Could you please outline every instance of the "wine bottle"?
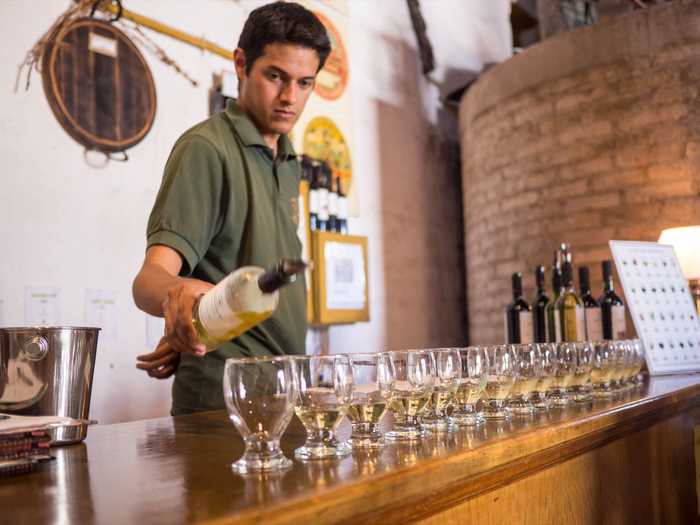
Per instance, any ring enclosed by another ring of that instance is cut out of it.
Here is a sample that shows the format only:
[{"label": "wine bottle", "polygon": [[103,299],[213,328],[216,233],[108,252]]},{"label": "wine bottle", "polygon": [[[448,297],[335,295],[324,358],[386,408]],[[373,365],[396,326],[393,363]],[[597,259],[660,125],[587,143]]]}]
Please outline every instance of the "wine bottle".
[{"label": "wine bottle", "polygon": [[309,226],[311,231],[319,230],[319,176],[318,172],[320,164],[318,161],[310,161],[309,168],[310,173],[309,176],[310,181],[309,200]]},{"label": "wine bottle", "polygon": [[320,162],[316,171],[318,178],[317,186],[318,190],[318,220],[317,222],[318,230],[323,231],[329,231],[328,227],[329,221],[329,198],[327,172],[324,168],[324,163]]},{"label": "wine bottle", "polygon": [[523,299],[522,282],[522,275],[518,272],[512,274],[512,280],[513,302],[508,305],[506,309],[506,321],[507,343],[530,343],[533,341],[532,332],[532,314],[530,305]]},{"label": "wine bottle", "polygon": [[562,265],[562,276],[563,290],[556,302],[555,308],[558,313],[561,331],[561,335],[562,341],[581,341],[585,340],[585,316],[583,304],[580,298],[574,289],[573,280],[573,270],[572,263],[565,259]]},{"label": "wine bottle", "polygon": [[329,232],[338,232],[339,228],[338,219],[338,195],[336,191],[336,179],[333,175],[329,167],[328,168],[328,201],[329,203],[328,208],[329,212],[328,229]]},{"label": "wine bottle", "polygon": [[547,326],[547,338],[548,342],[560,342],[561,338],[560,325],[558,312],[556,309],[556,302],[561,294],[562,290],[561,270],[557,264],[555,258],[555,263],[552,268],[552,297],[545,309]]},{"label": "wine bottle", "polygon": [[348,232],[348,200],[345,194],[343,193],[339,177],[337,190],[338,194],[338,218],[339,228],[338,232],[347,236]]},{"label": "wine bottle", "polygon": [[235,338],[271,316],[279,302],[279,288],[294,281],[297,274],[306,269],[306,264],[300,260],[283,259],[271,269],[267,271],[260,267],[252,266],[241,267],[228,275],[199,299],[193,308],[193,324],[199,339],[205,346],[207,352],[215,349],[225,342]]},{"label": "wine bottle", "polygon": [[599,341],[603,339],[602,332],[602,323],[600,303],[591,295],[590,284],[589,270],[587,266],[582,266],[578,268],[579,276],[579,281],[580,295],[584,308],[586,331],[586,340],[591,341]]},{"label": "wine bottle", "polygon": [[614,290],[611,261],[606,259],[602,263],[604,291],[602,295],[599,299],[601,310],[603,339],[609,340],[618,339],[624,339],[626,336],[626,330],[625,307],[623,302]]},{"label": "wine bottle", "polygon": [[536,294],[532,304],[533,320],[533,336],[534,342],[540,343],[547,342],[546,319],[546,306],[550,302],[545,292],[545,266],[538,266],[535,270]]}]

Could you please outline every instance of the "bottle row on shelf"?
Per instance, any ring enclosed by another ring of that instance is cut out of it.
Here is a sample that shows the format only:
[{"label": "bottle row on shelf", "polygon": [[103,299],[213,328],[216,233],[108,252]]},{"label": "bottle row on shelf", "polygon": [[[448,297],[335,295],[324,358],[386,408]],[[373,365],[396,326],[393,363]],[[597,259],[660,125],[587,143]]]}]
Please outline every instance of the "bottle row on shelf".
[{"label": "bottle row on shelf", "polygon": [[535,267],[536,292],[531,305],[523,298],[522,273],[513,273],[512,278],[513,300],[506,308],[505,317],[506,339],[508,343],[614,340],[626,338],[626,323],[625,304],[615,292],[612,271],[612,264],[610,260],[602,261],[603,286],[601,295],[596,300],[591,292],[589,269],[586,265],[578,267],[579,285],[579,293],[574,286],[574,269],[571,250],[568,244],[563,244],[555,253],[551,273],[551,296],[547,295],[545,283],[545,266]]},{"label": "bottle row on shelf", "polygon": [[309,184],[309,215],[308,219],[311,231],[317,230],[344,234],[348,234],[348,200],[342,189],[339,177],[335,175],[327,162],[304,155],[301,158],[301,179]]}]

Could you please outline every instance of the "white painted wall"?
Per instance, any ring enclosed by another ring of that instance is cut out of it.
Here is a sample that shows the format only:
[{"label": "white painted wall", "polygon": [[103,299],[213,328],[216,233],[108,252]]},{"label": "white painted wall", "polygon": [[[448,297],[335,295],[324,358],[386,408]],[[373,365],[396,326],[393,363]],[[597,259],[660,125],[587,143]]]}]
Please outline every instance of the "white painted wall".
[{"label": "white painted wall", "polygon": [[[130,284],[141,262],[145,244],[145,224],[161,179],[162,169],[173,142],[186,128],[207,117],[207,93],[212,73],[228,66],[225,60],[149,31],[149,35],[201,85],[196,88],[152,56],[144,52],[154,75],[159,104],[153,129],[141,143],[128,151],[130,159],[126,164],[113,162],[101,170],[87,166],[83,159],[83,149],[60,128],[44,97],[40,76],[34,73],[30,90],[13,93],[17,70],[27,51],[68,5],[70,0],[41,0],[30,11],[25,0],[0,1],[0,32],[5,36],[0,51],[0,157],[2,161],[0,192],[0,232],[3,247],[0,258],[0,326],[24,326],[24,295],[26,286],[55,286],[60,288],[60,318],[55,322],[68,325],[85,325],[85,289],[109,290],[116,294],[118,337],[99,341],[91,415],[103,423],[167,415],[170,403],[170,382],[153,381],[135,369],[135,356],[146,351],[146,316],[132,304]],[[383,204],[394,197],[381,188],[383,152],[378,149],[377,123],[382,107],[389,106],[406,113],[405,123],[391,132],[412,155],[419,159],[425,138],[435,133],[437,90],[420,78],[414,56],[415,41],[404,0],[348,0],[348,5],[354,140],[354,173],[361,200],[360,216],[351,220],[351,231],[370,237],[371,323],[331,329],[330,342],[332,352],[380,349],[385,345],[387,308],[421,309],[421,304],[386,304],[386,274],[384,263],[387,215],[382,215]],[[477,70],[484,62],[499,61],[509,56],[508,0],[423,0],[423,9],[439,67],[456,62]],[[248,0],[125,0],[129,9],[232,48],[249,10],[264,2]],[[391,168],[419,178],[416,166],[399,165]]]}]

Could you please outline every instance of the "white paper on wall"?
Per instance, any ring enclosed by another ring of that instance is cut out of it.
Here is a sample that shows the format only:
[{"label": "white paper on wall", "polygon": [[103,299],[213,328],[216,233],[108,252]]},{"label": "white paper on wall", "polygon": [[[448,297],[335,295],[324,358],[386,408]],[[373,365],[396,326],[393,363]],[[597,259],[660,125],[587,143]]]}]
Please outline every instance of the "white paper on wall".
[{"label": "white paper on wall", "polygon": [[25,287],[25,324],[28,326],[55,326],[60,324],[60,289],[57,287]]},{"label": "white paper on wall", "polygon": [[163,318],[153,316],[146,314],[146,334],[145,345],[150,351],[154,351],[164,334],[165,323]]},{"label": "white paper on wall", "polygon": [[118,332],[116,306],[116,293],[113,291],[87,289],[85,293],[85,318],[86,326],[101,328],[100,335],[100,339],[105,340],[114,340],[118,338]]},{"label": "white paper on wall", "polygon": [[348,309],[359,310],[365,308],[366,279],[364,267],[364,253],[361,245],[335,242],[327,242],[324,246],[324,257],[326,284],[326,308],[331,309]]},{"label": "white paper on wall", "polygon": [[650,242],[610,241],[610,246],[630,313],[639,338],[643,341],[649,371],[652,375],[696,371],[700,370],[700,322],[689,290],[687,281],[683,275],[673,247]]}]

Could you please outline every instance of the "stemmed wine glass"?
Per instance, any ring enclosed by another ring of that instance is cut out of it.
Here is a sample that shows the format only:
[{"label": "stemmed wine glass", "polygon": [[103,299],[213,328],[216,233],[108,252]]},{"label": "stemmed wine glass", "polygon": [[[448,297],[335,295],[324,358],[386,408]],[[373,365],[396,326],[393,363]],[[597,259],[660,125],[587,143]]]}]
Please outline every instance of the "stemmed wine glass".
[{"label": "stemmed wine glass", "polygon": [[577,402],[588,402],[592,400],[591,391],[591,373],[594,355],[593,345],[589,342],[579,342],[574,343],[576,355],[576,361],[573,378],[572,382],[568,389],[571,398]]},{"label": "stemmed wine glass", "polygon": [[610,384],[611,376],[615,366],[616,356],[615,347],[612,341],[604,340],[593,343],[593,356],[591,374],[591,378],[593,386],[593,397],[596,398],[606,399],[611,397],[613,393]]},{"label": "stemmed wine glass", "polygon": [[511,390],[507,405],[510,411],[515,414],[522,415],[532,415],[535,409],[530,400],[531,393],[535,391],[537,384],[543,373],[541,359],[541,353],[538,343],[515,345],[514,351],[517,367],[517,376]]},{"label": "stemmed wine glass", "polygon": [[338,442],[335,433],[340,422],[349,409],[352,397],[353,377],[349,358],[345,355],[332,355],[328,356],[303,356],[294,358],[297,369],[297,381],[298,393],[295,411],[307,431],[307,438],[303,446],[295,450],[295,457],[301,460],[331,458],[341,458],[350,454],[351,450],[347,442]]},{"label": "stemmed wine glass", "polygon": [[284,456],[280,447],[280,439],[293,416],[296,393],[296,385],[294,375],[294,363],[290,357],[271,357],[267,358],[231,358],[226,360],[223,379],[224,400],[231,420],[241,435],[245,443],[245,450],[243,456],[231,465],[236,473],[271,472],[284,470],[292,467],[292,461]]},{"label": "stemmed wine glass", "polygon": [[538,379],[533,392],[532,401],[535,408],[541,410],[546,410],[550,408],[550,401],[547,397],[547,393],[553,381],[558,369],[558,363],[556,357],[556,345],[552,343],[539,343],[540,352],[539,356],[543,373]]},{"label": "stemmed wine glass", "polygon": [[547,395],[553,405],[558,406],[565,406],[570,402],[570,397],[567,391],[568,387],[573,384],[576,364],[576,348],[575,343],[569,342],[561,342],[555,344],[555,352],[557,363],[557,370],[551,384]]},{"label": "stemmed wine glass", "polygon": [[456,394],[456,406],[452,414],[452,421],[461,426],[474,426],[482,424],[484,420],[483,414],[476,411],[476,404],[480,400],[486,386],[488,362],[485,348],[473,346],[459,349],[461,360],[462,372]]},{"label": "stemmed wine glass", "polygon": [[353,384],[352,397],[348,412],[348,416],[352,426],[352,434],[349,442],[352,448],[370,449],[381,448],[384,444],[384,440],[378,424],[386,411],[394,379],[393,369],[390,357],[387,353],[358,353],[349,355],[353,378]]},{"label": "stemmed wine glass", "polygon": [[513,345],[497,345],[487,347],[488,364],[487,369],[487,382],[485,388],[485,401],[483,414],[486,419],[509,419],[510,414],[505,405],[505,400],[509,395],[516,379],[518,371],[516,354]]},{"label": "stemmed wine glass", "polygon": [[394,428],[385,434],[388,440],[397,441],[414,440],[429,436],[430,432],[419,425],[419,418],[424,412],[432,394],[435,377],[435,364],[430,351],[424,350],[389,351],[390,358],[395,376],[389,406],[390,411],[394,414]]},{"label": "stemmed wine glass", "polygon": [[451,431],[457,428],[449,419],[453,406],[457,389],[462,372],[459,348],[443,348],[430,351],[435,365],[435,378],[432,395],[424,413],[421,418],[421,425],[425,428],[439,432]]}]

